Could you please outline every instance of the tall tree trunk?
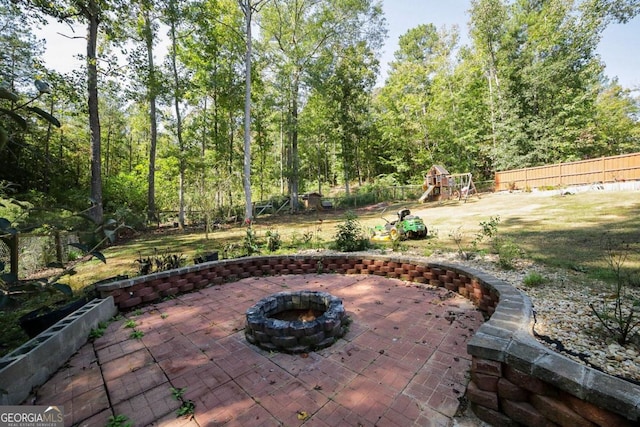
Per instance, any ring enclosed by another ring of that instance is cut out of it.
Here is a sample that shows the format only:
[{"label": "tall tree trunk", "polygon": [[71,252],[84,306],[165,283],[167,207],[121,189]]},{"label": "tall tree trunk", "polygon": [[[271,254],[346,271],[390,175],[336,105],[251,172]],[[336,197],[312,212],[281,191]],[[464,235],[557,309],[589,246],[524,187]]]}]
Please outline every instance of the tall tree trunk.
[{"label": "tall tree trunk", "polygon": [[99,11],[99,6],[96,0],[89,0],[86,14],[88,19],[87,60],[87,79],[90,139],[91,187],[90,192],[93,204],[90,214],[93,220],[98,224],[103,223],[103,213],[101,163],[101,147],[100,124],[98,102],[97,65],[97,59],[96,52],[99,21],[98,15]]},{"label": "tall tree trunk", "polygon": [[[44,160],[45,162],[43,170],[43,176],[44,180],[43,185],[43,191],[48,195],[50,188],[50,168],[51,162],[50,147],[50,143],[52,132],[52,125],[49,121],[47,128],[47,131],[45,139],[45,147]],[[54,100],[51,96],[49,113],[52,115],[54,114]]]},{"label": "tall tree trunk", "polygon": [[292,122],[291,125],[291,166],[289,187],[290,195],[291,208],[293,212],[298,212],[299,208],[298,200],[299,184],[299,169],[298,146],[298,107],[299,83],[300,73],[296,72],[293,78],[291,117]]},{"label": "tall tree trunk", "polygon": [[246,26],[247,50],[244,62],[245,85],[244,98],[244,155],[242,184],[244,188],[244,220],[250,223],[253,218],[253,205],[251,201],[251,18],[253,15],[253,10],[251,4],[251,0],[246,0],[246,3],[241,1],[241,6],[245,16]]},{"label": "tall tree trunk", "polygon": [[183,230],[185,223],[185,205],[184,201],[185,185],[185,170],[186,166],[184,157],[185,153],[184,143],[182,133],[182,119],[180,109],[181,95],[181,91],[177,65],[177,46],[176,23],[175,10],[171,23],[171,37],[172,43],[171,58],[171,62],[174,81],[174,102],[176,118],[176,130],[180,155],[179,162],[179,228]]},{"label": "tall tree trunk", "polygon": [[147,216],[147,221],[156,221],[158,218],[156,211],[155,200],[155,168],[157,144],[157,115],[156,108],[157,88],[156,75],[153,54],[153,48],[154,36],[149,11],[145,9],[145,39],[148,61],[148,85],[150,134],[149,165],[148,173]]},{"label": "tall tree trunk", "polygon": [[241,0],[240,5],[245,15],[246,27],[245,81],[244,132],[244,149],[243,172],[243,184],[245,196],[245,221],[250,223],[253,218],[252,196],[251,189],[251,131],[250,127],[251,119],[251,67],[252,41],[251,24],[253,11],[253,7],[250,0]]}]

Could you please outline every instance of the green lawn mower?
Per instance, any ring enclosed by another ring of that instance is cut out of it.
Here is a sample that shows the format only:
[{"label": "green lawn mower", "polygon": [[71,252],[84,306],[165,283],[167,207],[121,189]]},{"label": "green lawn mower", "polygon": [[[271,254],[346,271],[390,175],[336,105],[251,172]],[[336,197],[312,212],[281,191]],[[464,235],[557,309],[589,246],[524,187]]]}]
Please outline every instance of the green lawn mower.
[{"label": "green lawn mower", "polygon": [[385,218],[386,224],[384,225],[376,225],[373,230],[372,240],[379,241],[385,241],[403,239],[415,239],[427,237],[427,228],[421,218],[411,214],[410,210],[405,208],[398,211],[397,215],[399,219],[392,221],[387,221]]}]

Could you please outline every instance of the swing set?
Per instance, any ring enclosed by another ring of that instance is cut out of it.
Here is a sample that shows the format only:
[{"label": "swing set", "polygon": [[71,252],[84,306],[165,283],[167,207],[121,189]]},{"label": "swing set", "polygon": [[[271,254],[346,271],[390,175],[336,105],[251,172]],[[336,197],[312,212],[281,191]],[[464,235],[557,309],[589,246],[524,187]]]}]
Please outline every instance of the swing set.
[{"label": "swing set", "polygon": [[424,192],[418,200],[423,203],[427,201],[441,201],[456,198],[466,202],[469,196],[475,194],[479,199],[479,195],[475,186],[471,173],[451,174],[441,165],[433,165],[429,171],[425,176],[425,179],[422,187]]}]

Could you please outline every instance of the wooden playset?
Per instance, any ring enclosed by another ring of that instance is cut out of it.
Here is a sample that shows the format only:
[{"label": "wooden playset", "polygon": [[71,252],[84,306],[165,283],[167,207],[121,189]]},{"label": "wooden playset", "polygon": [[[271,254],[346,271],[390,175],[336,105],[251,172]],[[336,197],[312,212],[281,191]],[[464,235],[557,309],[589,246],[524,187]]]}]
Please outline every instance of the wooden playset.
[{"label": "wooden playset", "polygon": [[424,192],[418,200],[423,203],[427,201],[440,201],[447,200],[454,198],[467,200],[470,195],[474,194],[478,195],[471,173],[451,174],[441,165],[433,165],[425,176],[425,179],[422,187]]}]

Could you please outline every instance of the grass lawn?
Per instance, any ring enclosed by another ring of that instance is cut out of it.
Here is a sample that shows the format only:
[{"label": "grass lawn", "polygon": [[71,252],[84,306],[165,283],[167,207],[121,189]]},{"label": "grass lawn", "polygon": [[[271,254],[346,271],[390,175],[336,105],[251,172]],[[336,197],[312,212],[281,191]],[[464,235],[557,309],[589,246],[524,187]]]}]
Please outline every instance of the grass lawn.
[{"label": "grass lawn", "polygon": [[[470,250],[474,239],[481,231],[480,223],[499,217],[497,229],[501,239],[513,241],[523,252],[524,256],[551,267],[576,269],[587,273],[587,277],[602,279],[609,275],[605,241],[609,237],[615,241],[631,243],[638,249],[640,244],[640,193],[633,191],[594,191],[562,196],[556,191],[526,193],[490,193],[471,197],[466,201],[435,202],[423,204],[412,201],[404,203],[380,204],[354,210],[364,231],[394,218],[400,208],[406,207],[423,219],[429,230],[429,238],[403,241],[400,250],[426,256],[438,251]],[[246,228],[242,226],[228,226],[209,234],[207,239],[203,230],[156,230],[142,233],[127,241],[105,249],[106,264],[93,260],[80,266],[75,275],[69,277],[68,283],[77,291],[99,280],[122,274],[136,275],[138,270],[137,258],[166,253],[182,255],[188,264],[192,264],[194,256],[217,250],[222,257],[241,254]],[[267,231],[277,232],[283,241],[279,253],[293,253],[301,249],[328,248],[336,233],[336,225],[344,220],[345,212],[332,210],[293,215],[259,216],[253,226],[262,254],[269,254],[265,247]],[[0,351],[3,355],[26,337],[15,334],[3,334],[3,345]],[[640,269],[640,256],[637,250],[625,265],[629,269]],[[16,320],[11,312],[0,316],[3,326]],[[389,243],[376,243],[380,247],[391,247]],[[488,250],[488,245],[480,244],[477,248]]]},{"label": "grass lawn", "polygon": [[[459,248],[454,239],[456,234],[462,238],[461,246],[469,250],[473,240],[481,231],[480,223],[499,216],[498,232],[501,239],[512,239],[524,252],[525,256],[545,265],[583,270],[599,278],[604,270],[608,270],[605,254],[605,241],[609,237],[615,241],[640,245],[640,193],[632,191],[610,192],[596,191],[560,196],[556,191],[531,193],[491,193],[469,198],[467,202],[452,201],[421,204],[413,202],[377,205],[354,210],[363,229],[367,230],[395,217],[396,211],[405,206],[423,219],[429,230],[429,237],[421,240],[404,240],[401,246],[401,250],[428,256],[437,250],[456,252]],[[208,240],[203,231],[185,231],[173,230],[144,233],[128,241],[104,250],[107,264],[95,260],[78,268],[78,274],[71,277],[71,284],[76,290],[94,281],[121,274],[136,275],[137,269],[136,258],[162,253],[182,254],[189,264],[197,254],[216,251],[223,257],[225,246],[234,245],[236,254],[240,253],[247,228],[240,226],[230,226],[209,234]],[[268,230],[279,232],[282,242],[280,253],[294,252],[302,248],[329,248],[336,233],[336,225],[344,221],[345,211],[324,211],[294,215],[262,216],[257,219],[253,227],[259,243],[265,244],[265,235]],[[636,256],[627,263],[628,268],[640,268],[640,257]],[[389,243],[377,243],[382,247],[391,247]],[[260,253],[269,254],[263,246]],[[489,249],[481,244],[480,248]]]}]

